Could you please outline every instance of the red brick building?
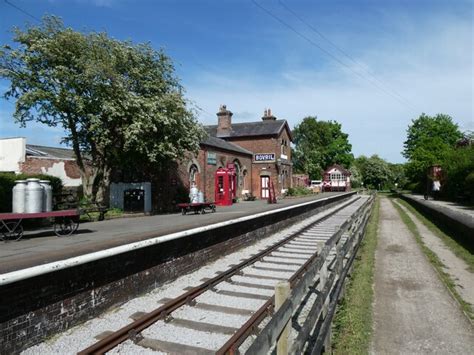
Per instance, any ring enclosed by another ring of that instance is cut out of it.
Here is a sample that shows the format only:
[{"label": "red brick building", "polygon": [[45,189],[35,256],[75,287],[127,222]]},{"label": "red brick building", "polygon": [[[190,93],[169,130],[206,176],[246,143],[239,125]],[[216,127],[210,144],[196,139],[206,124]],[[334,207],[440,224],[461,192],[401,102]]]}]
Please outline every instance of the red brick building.
[{"label": "red brick building", "polygon": [[246,193],[250,193],[251,187],[252,152],[249,151],[237,145],[215,137],[210,136],[200,143],[200,149],[197,156],[189,156],[181,161],[177,168],[176,172],[170,172],[171,176],[174,181],[180,181],[188,191],[194,182],[197,188],[204,193],[205,200],[210,201],[215,201],[215,174],[218,169],[227,167],[232,165],[235,170],[236,180],[236,197],[238,198]]},{"label": "red brick building", "polygon": [[259,198],[267,198],[272,184],[274,186],[275,194],[278,196],[285,192],[292,184],[291,141],[292,143],[292,135],[286,120],[279,120],[272,114],[270,109],[265,111],[261,121],[245,123],[232,123],[232,112],[227,110],[226,106],[222,106],[217,114],[219,124],[205,127],[210,137],[214,137],[239,146],[252,153],[252,158],[251,171],[247,172],[251,174],[251,184],[248,188],[253,195]]}]

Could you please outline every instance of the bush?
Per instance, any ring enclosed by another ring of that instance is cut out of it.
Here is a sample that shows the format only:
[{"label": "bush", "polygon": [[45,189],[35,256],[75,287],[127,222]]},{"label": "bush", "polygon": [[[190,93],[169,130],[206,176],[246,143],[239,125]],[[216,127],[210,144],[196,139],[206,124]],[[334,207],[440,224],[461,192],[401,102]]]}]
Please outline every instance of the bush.
[{"label": "bush", "polygon": [[0,212],[12,212],[12,190],[15,184],[15,180],[24,180],[28,178],[38,178],[42,180],[49,180],[53,191],[53,195],[61,193],[62,189],[62,183],[61,179],[53,176],[42,174],[30,175],[24,174],[4,173],[0,173]]},{"label": "bush", "polygon": [[286,194],[288,196],[301,196],[313,194],[311,193],[313,192],[305,187],[289,187]]},{"label": "bush", "polygon": [[474,171],[473,171],[466,177],[465,182],[466,193],[468,196],[470,202],[473,203],[474,203]]},{"label": "bush", "polygon": [[414,192],[423,192],[421,188],[421,186],[422,184],[415,182],[413,182],[408,184],[404,187],[408,190]]}]

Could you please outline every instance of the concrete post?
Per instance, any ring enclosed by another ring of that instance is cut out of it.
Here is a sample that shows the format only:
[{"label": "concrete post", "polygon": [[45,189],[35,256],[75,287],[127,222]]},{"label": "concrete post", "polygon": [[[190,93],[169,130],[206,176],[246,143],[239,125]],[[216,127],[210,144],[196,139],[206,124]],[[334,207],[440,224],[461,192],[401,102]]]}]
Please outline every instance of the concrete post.
[{"label": "concrete post", "polygon": [[[275,311],[277,311],[286,300],[290,293],[290,283],[286,281],[282,281],[277,283],[275,287]],[[277,355],[288,355],[288,341],[290,329],[291,319],[290,320],[283,330],[277,343]]]}]

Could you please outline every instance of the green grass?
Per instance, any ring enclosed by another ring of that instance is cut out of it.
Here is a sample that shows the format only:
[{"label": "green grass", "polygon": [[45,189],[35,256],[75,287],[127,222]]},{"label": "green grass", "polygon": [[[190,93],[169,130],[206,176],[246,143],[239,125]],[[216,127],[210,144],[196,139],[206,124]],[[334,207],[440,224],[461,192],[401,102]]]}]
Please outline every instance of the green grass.
[{"label": "green grass", "polygon": [[465,261],[468,266],[468,270],[474,274],[474,255],[470,251],[460,244],[452,237],[444,232],[407,202],[403,200],[398,201],[404,206],[434,234],[441,239],[446,246],[457,256],[461,259]]},{"label": "green grass", "polygon": [[377,198],[374,205],[364,238],[361,243],[358,253],[354,263],[354,270],[347,287],[345,296],[336,313],[333,324],[333,338],[332,349],[335,354],[367,354],[369,350],[372,332],[372,315],[373,291],[373,285],[375,262],[375,252],[377,244],[377,233],[379,221],[380,205],[379,197]]},{"label": "green grass", "polygon": [[[105,215],[105,219],[117,218],[122,217],[124,213],[123,210],[116,208],[110,208]],[[97,221],[99,217],[99,212],[89,212],[91,213],[81,215],[80,217],[80,221]]]},{"label": "green grass", "polygon": [[472,320],[474,320],[474,313],[470,304],[464,301],[456,290],[455,283],[451,276],[444,271],[446,267],[435,253],[425,245],[417,227],[414,222],[407,213],[403,210],[401,206],[396,203],[393,199],[391,202],[397,210],[402,220],[410,231],[414,236],[416,241],[419,245],[429,261],[433,266],[437,272],[441,280],[458,302],[465,313]]}]

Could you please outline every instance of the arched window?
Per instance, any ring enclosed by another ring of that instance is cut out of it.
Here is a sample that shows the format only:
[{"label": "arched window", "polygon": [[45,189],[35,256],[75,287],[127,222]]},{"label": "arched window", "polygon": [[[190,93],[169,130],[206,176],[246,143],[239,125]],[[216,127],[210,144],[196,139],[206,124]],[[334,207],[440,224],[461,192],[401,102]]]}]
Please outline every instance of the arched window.
[{"label": "arched window", "polygon": [[242,186],[243,184],[242,188],[243,190],[247,190],[247,185],[246,180],[247,178],[248,172],[245,168],[242,173]]},{"label": "arched window", "polygon": [[189,169],[189,185],[192,186],[193,184],[197,184],[196,178],[199,171],[197,166],[194,164],[192,164]]},{"label": "arched window", "polygon": [[236,183],[238,188],[241,188],[243,183],[242,173],[242,169],[239,161],[236,159],[235,161],[234,159],[234,164],[236,175]]}]

